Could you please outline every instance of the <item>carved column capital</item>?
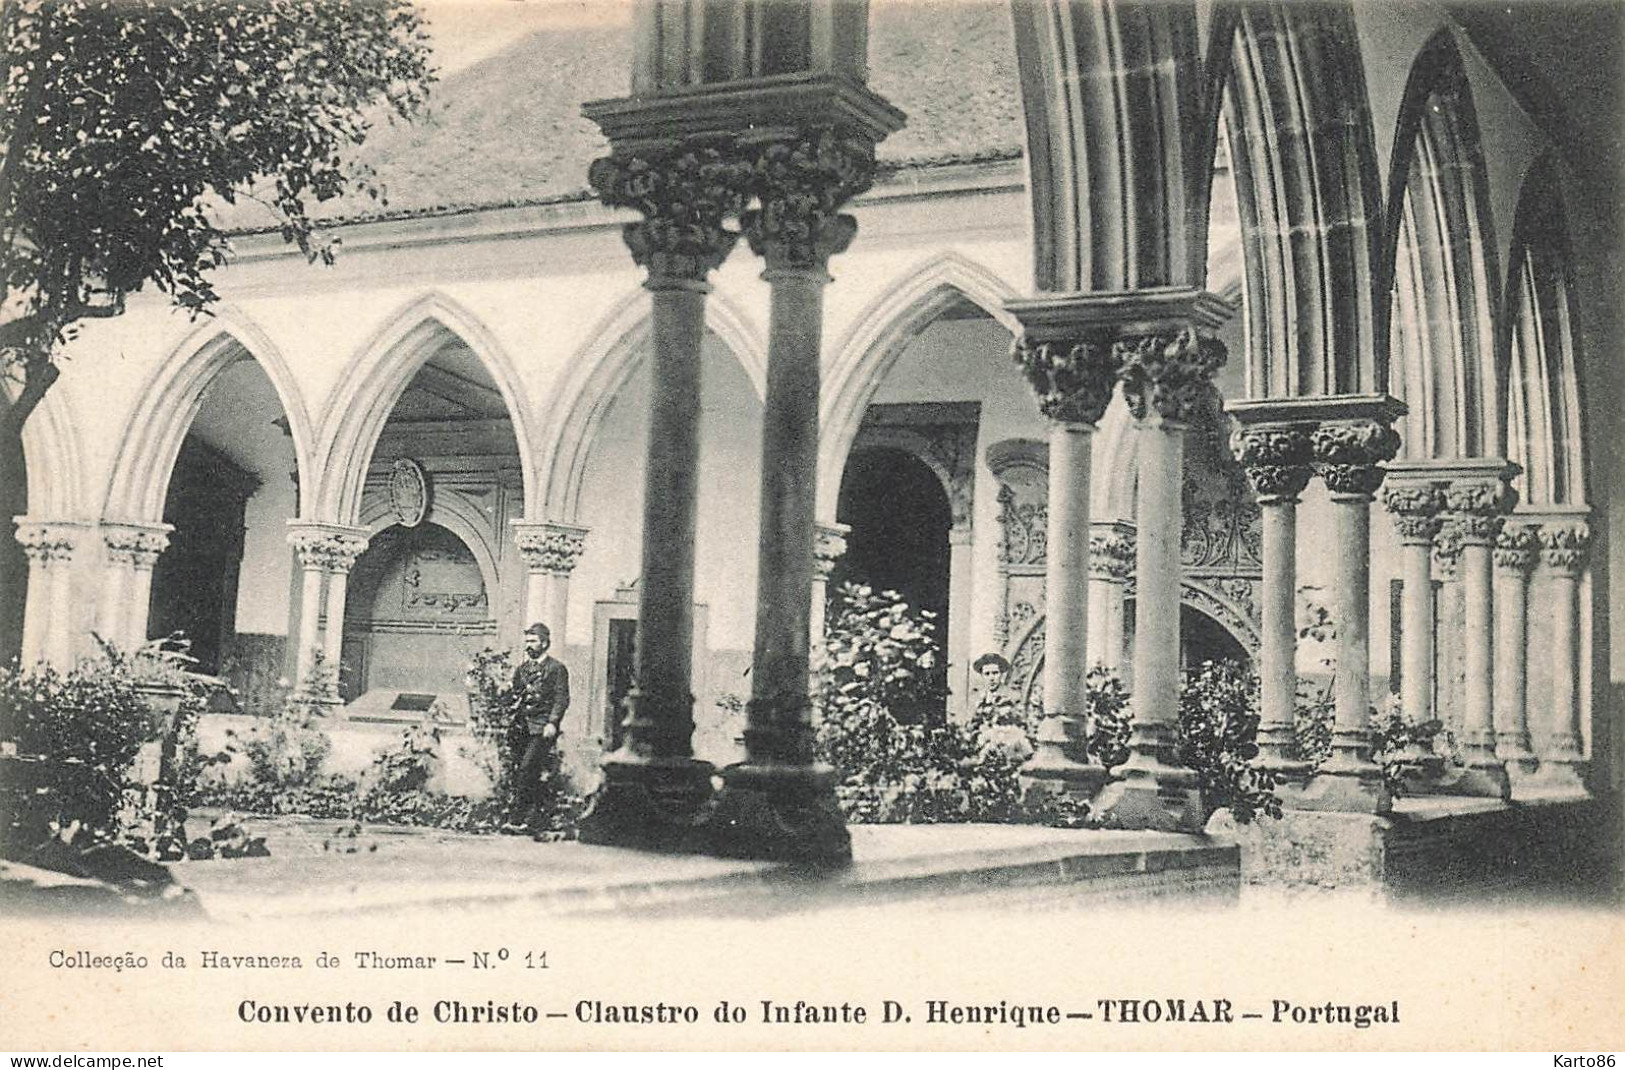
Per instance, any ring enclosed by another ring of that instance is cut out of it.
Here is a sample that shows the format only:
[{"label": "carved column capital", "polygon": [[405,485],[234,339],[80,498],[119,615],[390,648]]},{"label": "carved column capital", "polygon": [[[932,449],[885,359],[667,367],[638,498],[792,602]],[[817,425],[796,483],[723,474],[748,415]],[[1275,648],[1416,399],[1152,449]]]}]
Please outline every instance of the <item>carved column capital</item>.
[{"label": "carved column capital", "polygon": [[364,529],[343,527],[336,525],[312,525],[292,528],[287,539],[299,555],[301,565],[305,570],[347,574],[368,545],[369,541]]},{"label": "carved column capital", "polygon": [[1529,573],[1539,557],[1541,544],[1538,530],[1527,525],[1508,524],[1497,534],[1494,551],[1494,563],[1497,568],[1515,574],[1521,578]]},{"label": "carved column capital", "polygon": [[1541,525],[1539,532],[1543,560],[1547,566],[1560,575],[1577,576],[1584,567],[1589,549],[1590,535],[1589,524],[1581,519]]},{"label": "carved column capital", "polygon": [[1384,506],[1394,517],[1394,524],[1403,545],[1431,546],[1444,523],[1445,496],[1440,486],[1432,482],[1408,481],[1392,482],[1383,488],[1382,498]]},{"label": "carved column capital", "polygon": [[741,226],[753,251],[766,259],[768,268],[824,268],[830,256],[844,252],[857,233],[856,219],[839,208],[872,185],[876,170],[874,141],[829,127],[813,127],[739,143],[740,154],[749,169],[749,188],[759,205],[742,213]]},{"label": "carved column capital", "polygon": [[586,538],[590,529],[579,526],[559,523],[513,524],[515,542],[529,572],[567,576],[571,574],[584,551]]},{"label": "carved column capital", "polygon": [[1455,519],[1462,540],[1465,545],[1483,546],[1493,545],[1507,514],[1516,502],[1516,492],[1501,478],[1472,478],[1453,480],[1444,491],[1447,509]]},{"label": "carved column capital", "polygon": [[821,582],[828,582],[837,561],[847,552],[847,538],[851,530],[849,525],[837,523],[833,524],[818,523],[815,529],[815,541],[814,550],[816,579]]},{"label": "carved column capital", "polygon": [[1394,458],[1400,446],[1400,437],[1389,425],[1374,420],[1356,419],[1322,424],[1310,435],[1315,469],[1333,495],[1371,499],[1382,483],[1386,473],[1382,465]]},{"label": "carved column capital", "polygon": [[159,557],[168,547],[173,526],[166,524],[154,525],[118,524],[102,526],[102,535],[110,561],[140,570],[150,570],[154,568]]},{"label": "carved column capital", "polygon": [[72,522],[46,521],[23,517],[14,518],[17,540],[32,563],[44,566],[70,562],[78,541],[83,525]]},{"label": "carved column capital", "polygon": [[1306,486],[1313,472],[1310,425],[1244,427],[1237,428],[1230,437],[1230,450],[1243,467],[1261,504],[1293,503]]},{"label": "carved column capital", "polygon": [[1118,363],[1114,344],[1109,340],[1032,340],[1024,333],[1012,343],[1012,358],[1021,367],[1038,397],[1040,410],[1045,417],[1062,422],[1094,424],[1099,421],[1110,402],[1116,379]]},{"label": "carved column capital", "polygon": [[1135,537],[1133,531],[1112,530],[1090,534],[1089,574],[1091,579],[1099,579],[1125,585],[1133,576],[1135,561]]},{"label": "carved column capital", "polygon": [[740,235],[724,224],[740,214],[748,196],[754,168],[729,139],[710,144],[684,144],[676,142],[622,150],[596,160],[589,167],[588,182],[606,206],[635,209],[645,218],[623,226],[623,237],[636,263],[648,270],[650,278],[704,282],[706,275],[724,261]]},{"label": "carved column capital", "polygon": [[1153,415],[1169,421],[1188,422],[1210,397],[1212,375],[1226,363],[1227,351],[1221,342],[1190,327],[1121,338],[1116,343],[1119,376],[1123,382],[1125,399],[1133,416],[1141,421]]}]

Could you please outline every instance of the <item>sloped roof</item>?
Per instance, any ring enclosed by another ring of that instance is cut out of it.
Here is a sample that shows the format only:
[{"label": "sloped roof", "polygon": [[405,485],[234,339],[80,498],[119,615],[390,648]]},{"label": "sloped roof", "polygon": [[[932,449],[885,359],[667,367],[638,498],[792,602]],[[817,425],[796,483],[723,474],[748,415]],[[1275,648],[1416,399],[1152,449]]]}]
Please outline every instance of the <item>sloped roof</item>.
[{"label": "sloped roof", "polygon": [[[350,196],[321,207],[318,216],[329,219],[396,217],[584,198],[589,161],[607,151],[607,142],[580,113],[581,102],[626,95],[632,67],[630,22],[607,25],[597,20],[536,27],[497,51],[443,77],[432,90],[429,116],[415,123],[379,127],[358,154],[385,190],[387,204]],[[881,162],[892,166],[1017,157],[1023,149],[1022,122],[1008,0],[872,0],[869,52],[871,86],[908,114],[908,126],[879,146]],[[221,222],[243,230],[270,223],[262,208],[246,205],[224,211]]]}]

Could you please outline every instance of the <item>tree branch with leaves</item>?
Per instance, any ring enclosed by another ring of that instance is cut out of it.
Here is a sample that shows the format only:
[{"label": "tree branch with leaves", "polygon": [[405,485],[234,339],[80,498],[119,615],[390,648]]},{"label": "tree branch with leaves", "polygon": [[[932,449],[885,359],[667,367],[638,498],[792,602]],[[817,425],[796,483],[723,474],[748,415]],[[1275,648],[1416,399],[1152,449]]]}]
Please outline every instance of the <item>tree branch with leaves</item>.
[{"label": "tree branch with leaves", "polygon": [[267,205],[282,236],[313,261],[332,262],[333,244],[322,239],[312,217],[314,206],[351,192],[381,199],[376,177],[353,153],[379,121],[410,121],[423,111],[433,76],[427,35],[418,12],[404,0],[7,0],[0,10],[0,323],[0,368],[22,388],[2,417],[16,433],[57,377],[56,356],[84,320],[122,314],[126,298],[151,284],[183,308],[202,313],[218,297],[208,278],[229,256],[228,234],[218,223],[219,207],[248,197]]}]

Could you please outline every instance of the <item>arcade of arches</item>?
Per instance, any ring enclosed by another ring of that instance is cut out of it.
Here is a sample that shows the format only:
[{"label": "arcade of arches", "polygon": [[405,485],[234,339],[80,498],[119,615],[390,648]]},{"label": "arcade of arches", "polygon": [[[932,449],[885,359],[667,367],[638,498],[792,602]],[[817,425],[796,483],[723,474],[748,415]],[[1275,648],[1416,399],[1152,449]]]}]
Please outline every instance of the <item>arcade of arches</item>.
[{"label": "arcade of arches", "polygon": [[[435,704],[460,721],[467,658],[545,620],[577,686],[564,732],[569,768],[600,781],[582,836],[601,842],[828,861],[849,852],[828,771],[811,760],[807,665],[831,581],[891,586],[942,617],[954,712],[974,701],[973,658],[999,650],[1042,721],[1030,781],[1082,794],[1124,826],[1189,828],[1189,775],[1168,762],[1182,663],[1218,655],[1248,659],[1262,676],[1261,759],[1293,783],[1289,806],[1377,816],[1392,806],[1370,752],[1371,709],[1388,693],[1414,721],[1438,715],[1461,740],[1466,769],[1438,791],[1519,803],[1620,796],[1618,657],[1612,652],[1609,524],[1625,502],[1594,425],[1621,397],[1612,142],[1619,104],[1547,64],[1562,92],[1531,91],[1497,16],[1423,4],[1040,2],[959,6],[936,27],[900,3],[790,5],[818,17],[769,18],[786,0],[640,4],[581,75],[582,96],[547,104],[574,127],[547,165],[427,199],[399,215],[344,223],[345,253],[331,270],[305,270],[247,221],[214,318],[190,324],[153,299],[83,332],[57,386],[3,452],[18,544],[0,558],[2,652],[63,665],[93,650],[92,633],[127,645],[176,630],[249,709],[329,663],[334,722],[415,719]],[[1083,671],[1112,665],[1134,690],[1133,757],[1111,778],[1082,751]],[[1331,665],[1336,710],[1332,761],[1310,777],[1290,748],[1298,679]],[[476,123],[457,101],[491,101],[515,69],[503,52],[446,72],[447,124]],[[955,90],[917,62],[949,31],[977,44]],[[1549,12],[1505,15],[1541,63],[1571,42]],[[430,134],[368,147],[381,174],[462,142]],[[1311,603],[1329,608],[1335,638],[1300,642],[1297,625]],[[569,38],[543,11],[519,50]]]}]

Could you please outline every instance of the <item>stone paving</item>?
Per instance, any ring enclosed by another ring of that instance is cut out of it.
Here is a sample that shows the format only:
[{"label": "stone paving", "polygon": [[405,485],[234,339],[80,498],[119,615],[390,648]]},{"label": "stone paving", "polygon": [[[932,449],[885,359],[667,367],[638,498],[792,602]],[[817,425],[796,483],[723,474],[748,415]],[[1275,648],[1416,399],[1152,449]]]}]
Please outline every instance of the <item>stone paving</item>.
[{"label": "stone paving", "polygon": [[1231,840],[1137,832],[1075,831],[1029,826],[854,826],[854,863],[849,869],[823,874],[781,864],[650,853],[570,843],[535,843],[526,838],[386,826],[355,827],[338,820],[279,818],[245,821],[253,835],[265,836],[271,857],[179,863],[172,867],[176,878],[194,891],[210,918],[224,921],[490,908],[523,904],[527,909],[560,914],[631,913],[777,914],[824,907],[904,899],[937,902],[996,895],[1007,899],[1069,897],[1235,900],[1239,887],[1239,857]]}]

